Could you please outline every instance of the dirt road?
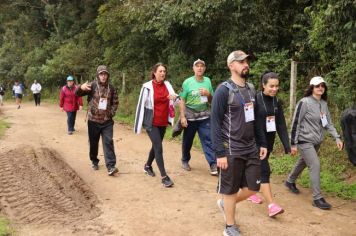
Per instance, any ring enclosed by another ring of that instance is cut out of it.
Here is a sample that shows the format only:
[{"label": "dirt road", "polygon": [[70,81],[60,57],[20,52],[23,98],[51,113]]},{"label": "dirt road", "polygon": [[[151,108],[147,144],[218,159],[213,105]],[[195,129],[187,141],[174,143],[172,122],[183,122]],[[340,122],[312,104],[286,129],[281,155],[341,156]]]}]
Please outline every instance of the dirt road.
[{"label": "dirt road", "polygon": [[[164,142],[164,153],[166,168],[175,185],[172,189],[166,189],[161,185],[159,177],[152,178],[143,174],[143,166],[151,144],[146,134],[135,135],[130,127],[115,124],[114,139],[120,173],[115,177],[108,177],[104,167],[102,152],[100,152],[100,170],[95,172],[91,169],[88,152],[87,130],[84,121],[85,111],[78,112],[75,135],[68,136],[66,132],[66,116],[57,106],[43,103],[39,108],[30,103],[26,103],[19,109],[13,104],[8,104],[0,108],[2,112],[1,117],[6,119],[11,124],[0,144],[0,211],[12,220],[19,235],[33,236],[56,235],[113,235],[117,236],[160,235],[222,235],[224,224],[223,218],[216,205],[216,191],[217,178],[209,175],[208,166],[202,154],[198,151],[193,151],[191,165],[193,170],[187,173],[180,168],[180,144],[175,142]],[[285,208],[285,213],[274,219],[267,217],[267,204],[257,205],[245,201],[237,206],[237,221],[244,235],[356,235],[356,203],[328,197],[328,201],[335,207],[330,211],[323,211],[311,206],[311,190],[302,188],[299,196],[291,195],[282,184],[282,179],[272,179],[275,200]],[[153,168],[158,172],[155,163]]]}]

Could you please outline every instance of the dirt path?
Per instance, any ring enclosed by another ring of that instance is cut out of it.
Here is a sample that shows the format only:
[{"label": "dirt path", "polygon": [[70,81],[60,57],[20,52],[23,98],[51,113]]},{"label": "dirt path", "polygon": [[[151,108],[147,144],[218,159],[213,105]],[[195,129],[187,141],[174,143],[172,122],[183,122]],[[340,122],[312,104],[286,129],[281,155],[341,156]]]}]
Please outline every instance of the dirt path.
[{"label": "dirt path", "polygon": [[[92,171],[88,157],[87,131],[83,111],[78,114],[75,134],[71,136],[66,134],[66,116],[54,105],[46,104],[36,107],[31,103],[26,103],[18,111],[13,103],[0,108],[3,112],[2,116],[12,125],[0,143],[0,211],[12,219],[20,235],[32,236],[37,235],[116,235],[121,236],[140,235],[222,235],[224,224],[223,218],[216,205],[216,178],[208,175],[208,167],[201,153],[197,151],[192,152],[192,172],[184,172],[180,167],[180,144],[173,142],[164,142],[165,164],[169,174],[175,183],[174,189],[166,189],[161,186],[159,177],[154,178],[145,176],[142,169],[151,143],[146,134],[134,135],[130,126],[115,125],[114,139],[120,173],[115,177],[108,177],[103,164],[102,152],[100,152],[100,170],[96,172]],[[298,196],[290,194],[282,185],[282,179],[272,179],[275,198],[287,211],[275,219],[268,218],[265,203],[258,206],[246,201],[238,205],[238,215],[237,220],[244,235],[356,235],[356,203],[328,197],[328,201],[335,207],[330,211],[323,211],[311,206],[311,189],[301,189],[302,193]],[[158,172],[155,163],[153,168]]]}]

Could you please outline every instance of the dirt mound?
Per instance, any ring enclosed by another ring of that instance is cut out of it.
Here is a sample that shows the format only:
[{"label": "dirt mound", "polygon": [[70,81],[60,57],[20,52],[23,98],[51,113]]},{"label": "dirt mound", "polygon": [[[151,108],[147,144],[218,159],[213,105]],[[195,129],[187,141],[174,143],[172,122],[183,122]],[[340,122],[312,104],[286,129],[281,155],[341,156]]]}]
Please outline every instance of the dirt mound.
[{"label": "dirt mound", "polygon": [[0,155],[0,211],[7,215],[14,222],[25,224],[50,225],[59,225],[74,224],[85,221],[89,221],[99,216],[101,213],[100,209],[96,206],[99,202],[96,196],[84,182],[59,156],[55,151],[43,148],[38,150],[28,147],[22,147]]}]

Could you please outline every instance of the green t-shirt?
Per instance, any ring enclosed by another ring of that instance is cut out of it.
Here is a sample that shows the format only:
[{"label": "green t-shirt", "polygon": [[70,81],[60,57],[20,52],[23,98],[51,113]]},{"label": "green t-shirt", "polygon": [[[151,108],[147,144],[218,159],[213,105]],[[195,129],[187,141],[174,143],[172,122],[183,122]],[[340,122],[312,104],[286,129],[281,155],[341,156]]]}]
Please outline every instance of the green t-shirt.
[{"label": "green t-shirt", "polygon": [[213,90],[210,79],[207,77],[203,77],[203,81],[197,81],[194,76],[187,78],[183,83],[182,88],[182,92],[180,93],[180,97],[184,99],[186,107],[187,107],[196,111],[205,111],[209,109],[207,98],[208,97],[202,96],[200,96],[200,94],[199,89],[203,88],[208,90],[210,93],[212,97],[213,95]]}]

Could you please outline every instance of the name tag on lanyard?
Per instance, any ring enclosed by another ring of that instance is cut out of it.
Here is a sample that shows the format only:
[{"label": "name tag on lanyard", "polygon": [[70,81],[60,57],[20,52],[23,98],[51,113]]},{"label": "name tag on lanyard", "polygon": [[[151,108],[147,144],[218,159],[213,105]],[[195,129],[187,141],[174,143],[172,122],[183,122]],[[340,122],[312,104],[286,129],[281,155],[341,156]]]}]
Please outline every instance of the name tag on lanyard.
[{"label": "name tag on lanyard", "polygon": [[100,111],[101,110],[106,110],[107,108],[107,98],[100,98],[98,107]]},{"label": "name tag on lanyard", "polygon": [[275,132],[276,130],[275,116],[267,116],[266,119],[266,131],[269,132]]},{"label": "name tag on lanyard", "polygon": [[321,112],[320,116],[321,116],[322,127],[326,127],[328,124],[327,117],[326,119],[326,114]]},{"label": "name tag on lanyard", "polygon": [[254,119],[254,107],[253,102],[248,102],[250,103],[245,103],[244,106],[245,121],[246,123],[252,121],[254,121],[255,117]]}]

